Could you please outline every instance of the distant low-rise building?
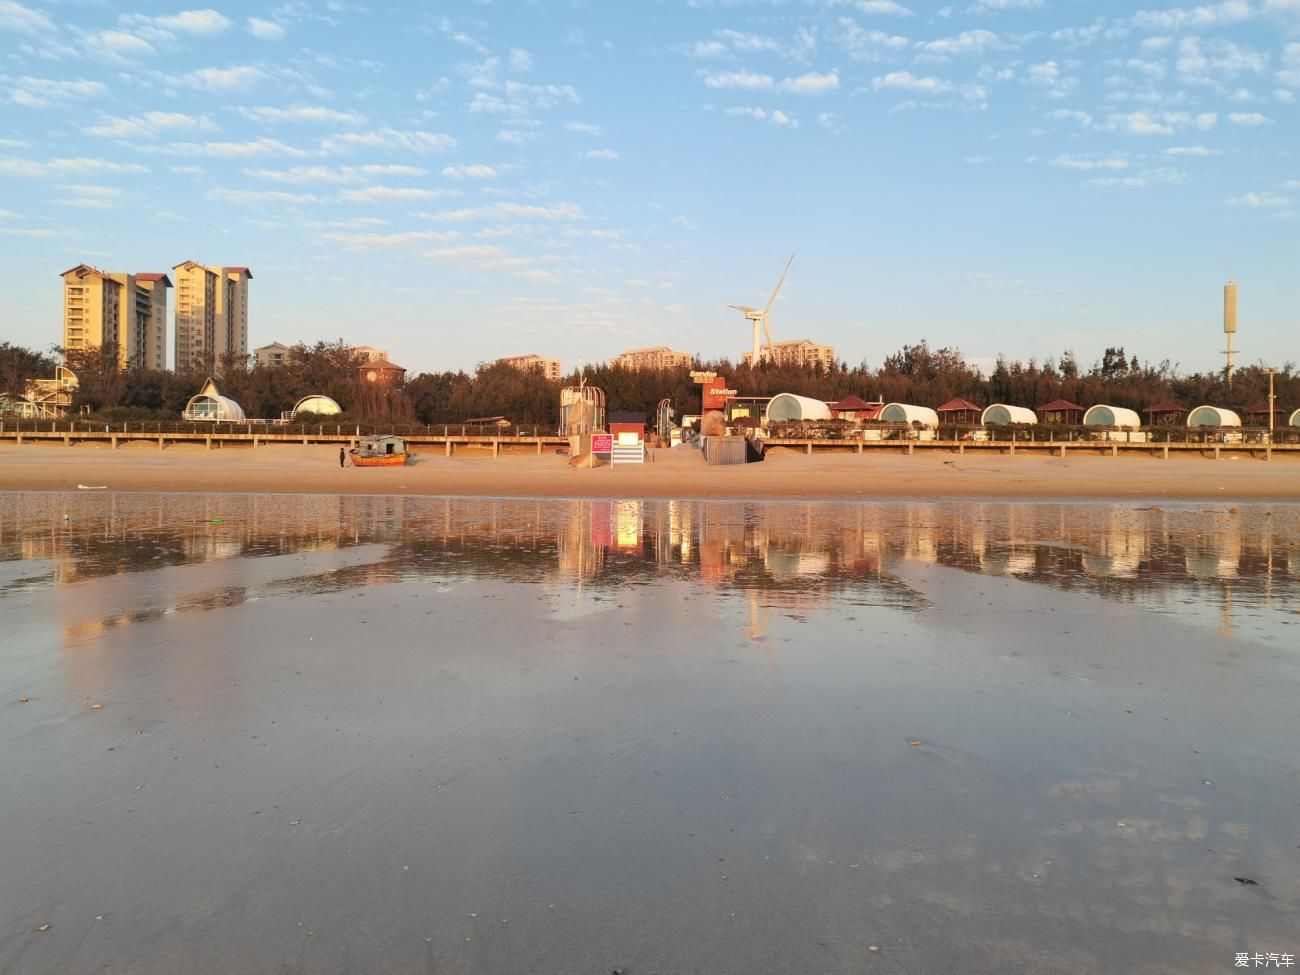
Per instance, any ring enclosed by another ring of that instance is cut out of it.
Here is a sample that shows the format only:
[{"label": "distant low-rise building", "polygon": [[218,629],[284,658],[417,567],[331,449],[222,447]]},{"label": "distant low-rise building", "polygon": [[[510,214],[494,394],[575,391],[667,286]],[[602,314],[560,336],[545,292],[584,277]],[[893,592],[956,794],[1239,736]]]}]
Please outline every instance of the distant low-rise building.
[{"label": "distant low-rise building", "polygon": [[612,364],[628,370],[659,370],[683,367],[690,367],[694,358],[688,353],[675,351],[666,346],[629,350],[612,359]]},{"label": "distant low-rise building", "polygon": [[[836,362],[836,349],[832,346],[815,343],[806,338],[801,338],[772,344],[764,347],[765,354],[774,364],[804,366],[818,365],[826,369],[832,368]],[[742,361],[746,364],[752,364],[753,355],[751,351],[742,355]]]},{"label": "distant low-rise building", "polygon": [[550,359],[534,354],[526,354],[501,358],[496,360],[496,364],[508,365],[521,371],[529,371],[540,370],[548,380],[558,381],[562,375],[562,364],[560,360]]},{"label": "distant low-rise building", "polygon": [[364,362],[375,362],[387,360],[390,354],[387,351],[368,346],[354,346],[350,348],[353,353],[364,357]]},{"label": "distant low-rise building", "polygon": [[257,366],[268,367],[283,365],[287,360],[291,348],[278,342],[273,342],[253,350]]}]

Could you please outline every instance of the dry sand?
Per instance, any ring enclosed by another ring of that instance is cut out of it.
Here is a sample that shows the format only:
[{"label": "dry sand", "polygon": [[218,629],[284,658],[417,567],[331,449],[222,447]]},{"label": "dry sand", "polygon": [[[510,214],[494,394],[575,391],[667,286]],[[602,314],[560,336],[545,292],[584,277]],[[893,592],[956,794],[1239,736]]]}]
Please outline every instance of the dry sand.
[{"label": "dry sand", "polygon": [[103,486],[113,491],[452,495],[514,497],[767,498],[979,497],[1022,498],[1119,498],[1300,500],[1300,463],[1296,459],[1254,460],[1244,456],[1217,460],[1173,456],[1167,460],[1144,454],[1110,457],[927,453],[805,456],[793,451],[777,451],[763,464],[710,468],[692,448],[652,450],[653,462],[640,466],[575,470],[559,455],[456,456],[422,453],[406,469],[339,469],[336,447],[288,445],[207,450],[198,446],[157,447],[138,445],[120,448],[26,444],[0,446],[0,490],[76,490],[79,485]]}]

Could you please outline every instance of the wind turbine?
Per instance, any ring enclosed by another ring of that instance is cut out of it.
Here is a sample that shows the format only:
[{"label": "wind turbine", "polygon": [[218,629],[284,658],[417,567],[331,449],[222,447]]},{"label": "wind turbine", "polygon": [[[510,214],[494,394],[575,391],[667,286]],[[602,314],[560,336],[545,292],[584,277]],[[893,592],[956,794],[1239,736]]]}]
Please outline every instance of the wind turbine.
[{"label": "wind turbine", "polygon": [[752,355],[751,364],[756,366],[763,356],[763,347],[760,343],[760,324],[766,337],[768,356],[773,345],[769,322],[769,312],[783,284],[794,257],[793,252],[765,307],[761,310],[746,306],[732,304],[727,306],[742,312],[747,320],[753,323]]}]

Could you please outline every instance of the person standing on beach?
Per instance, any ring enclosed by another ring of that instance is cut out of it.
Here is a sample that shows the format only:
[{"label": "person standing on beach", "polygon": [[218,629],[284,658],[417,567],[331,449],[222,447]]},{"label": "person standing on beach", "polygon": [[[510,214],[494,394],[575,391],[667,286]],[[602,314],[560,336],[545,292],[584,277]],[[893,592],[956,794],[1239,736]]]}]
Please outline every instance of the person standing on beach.
[{"label": "person standing on beach", "polygon": [[340,447],[339,452],[339,465],[342,469],[345,465],[345,448]]}]

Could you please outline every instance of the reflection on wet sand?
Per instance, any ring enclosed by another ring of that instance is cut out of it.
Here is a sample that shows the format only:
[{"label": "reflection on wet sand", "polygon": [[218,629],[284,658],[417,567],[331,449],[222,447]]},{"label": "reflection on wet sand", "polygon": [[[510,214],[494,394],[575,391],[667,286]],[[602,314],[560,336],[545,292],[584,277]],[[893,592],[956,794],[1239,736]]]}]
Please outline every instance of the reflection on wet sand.
[{"label": "reflection on wet sand", "polygon": [[524,501],[332,496],[75,496],[9,495],[0,501],[0,560],[41,560],[53,566],[31,578],[10,573],[0,590],[72,583],[115,574],[224,561],[233,567],[225,588],[180,601],[168,611],[227,606],[255,595],[235,559],[299,555],[370,544],[385,545],[383,557],[306,578],[276,580],[275,591],[296,588],[301,593],[413,578],[496,578],[602,589],[672,577],[747,597],[751,615],[824,606],[829,595],[853,593],[900,608],[924,602],[890,571],[903,561],[937,565],[1094,594],[1217,625],[1225,632],[1244,622],[1258,635],[1290,622],[1300,576],[1300,510],[1293,506],[1159,508],[1112,504],[885,504],[700,502],[616,500]]},{"label": "reflection on wet sand", "polygon": [[0,835],[7,846],[0,912],[0,970],[17,972],[444,971],[974,972],[1218,972],[1231,967],[1234,951],[1291,951],[1300,905],[1295,830],[1298,665],[1289,637],[1300,605],[1300,509],[1284,506],[917,504],[447,500],[426,498],[0,495],[0,608],[7,628],[0,680],[27,699],[0,707]]}]

